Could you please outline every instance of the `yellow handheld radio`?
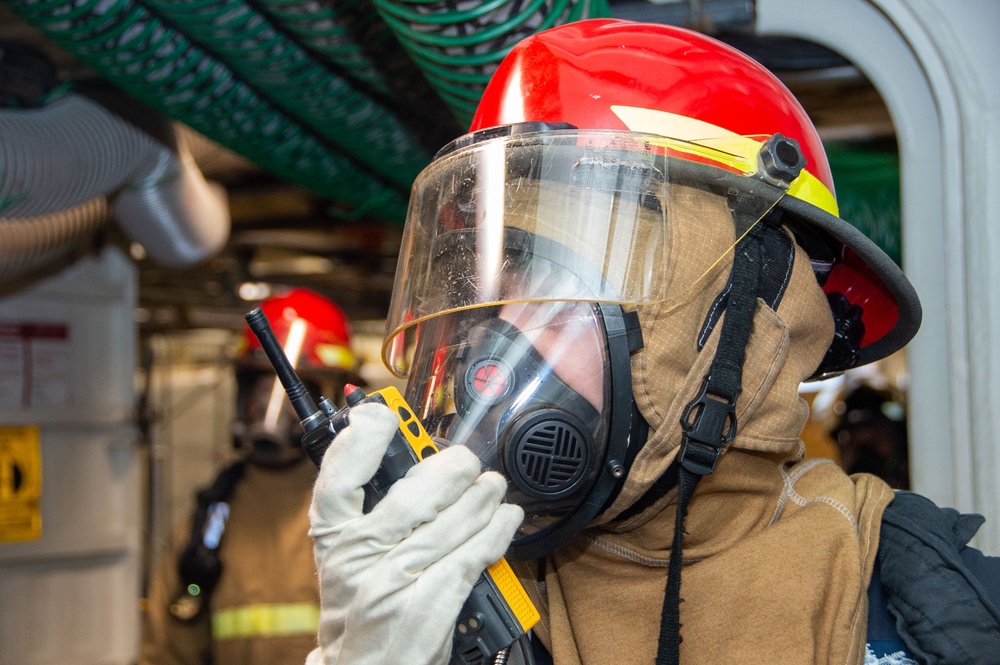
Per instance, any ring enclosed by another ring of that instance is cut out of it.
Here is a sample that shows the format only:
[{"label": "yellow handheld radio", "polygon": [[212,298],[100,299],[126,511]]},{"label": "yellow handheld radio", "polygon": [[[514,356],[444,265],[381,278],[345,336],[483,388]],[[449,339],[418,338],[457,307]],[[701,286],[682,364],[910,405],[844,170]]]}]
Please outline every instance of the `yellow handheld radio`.
[{"label": "yellow handheld radio", "polygon": [[[376,401],[385,404],[397,414],[400,424],[376,474],[365,486],[364,511],[368,512],[385,494],[394,482],[403,476],[409,468],[439,450],[398,391],[391,386],[368,394],[356,387],[347,394],[347,406],[338,411],[328,398],[321,396],[318,407],[298,377],[273,333],[268,320],[259,307],[244,315],[248,325],[259,341],[299,418],[304,431],[302,446],[309,458],[319,467],[324,453],[338,433],[349,424],[350,409],[362,403]],[[509,648],[539,620],[539,613],[504,558],[487,568],[477,581],[461,610],[457,621],[450,665],[486,665],[497,654]]]}]

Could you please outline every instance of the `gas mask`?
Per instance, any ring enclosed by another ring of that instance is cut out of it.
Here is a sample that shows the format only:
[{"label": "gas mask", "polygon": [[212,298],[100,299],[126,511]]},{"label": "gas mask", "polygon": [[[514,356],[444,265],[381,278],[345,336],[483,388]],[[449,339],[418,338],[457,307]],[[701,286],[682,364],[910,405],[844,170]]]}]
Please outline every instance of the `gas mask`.
[{"label": "gas mask", "polygon": [[467,342],[458,352],[455,383],[456,423],[449,440],[473,448],[487,467],[504,470],[513,482],[509,499],[521,505],[530,515],[561,510],[560,498],[569,497],[592,481],[597,442],[605,439],[603,415],[578,392],[561,380],[550,363],[543,358],[523,333],[506,321],[497,318],[484,321],[470,330]]},{"label": "gas mask", "polygon": [[638,320],[614,306],[577,302],[573,303],[520,303],[445,315],[429,323],[421,339],[429,350],[415,355],[431,359],[415,368],[407,389],[407,401],[420,413],[427,432],[441,445],[466,445],[481,458],[484,468],[498,471],[509,480],[506,500],[522,506],[526,517],[508,555],[514,558],[538,558],[563,543],[582,529],[613,497],[624,475],[629,441],[645,437],[637,434],[643,420],[632,410],[629,329],[634,343],[638,338]]},{"label": "gas mask", "polygon": [[[237,401],[237,421],[234,425],[234,442],[237,448],[242,451],[248,462],[265,468],[280,469],[296,463],[305,457],[300,445],[302,430],[295,412],[291,408],[280,383],[274,376],[253,370],[242,370],[237,373],[238,388]],[[311,388],[312,395],[319,393]]]}]

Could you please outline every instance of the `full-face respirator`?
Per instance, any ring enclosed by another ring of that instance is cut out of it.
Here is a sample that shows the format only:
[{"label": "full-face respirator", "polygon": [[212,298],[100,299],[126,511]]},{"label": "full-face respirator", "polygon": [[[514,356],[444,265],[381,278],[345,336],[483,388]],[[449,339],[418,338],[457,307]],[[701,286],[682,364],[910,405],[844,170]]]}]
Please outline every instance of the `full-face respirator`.
[{"label": "full-face respirator", "polygon": [[505,320],[493,318],[478,324],[469,331],[467,343],[458,353],[455,390],[456,422],[449,440],[469,446],[477,453],[487,467],[504,470],[512,482],[509,499],[519,504],[530,514],[544,510],[559,510],[561,501],[592,482],[598,443],[605,446],[606,429],[601,412],[561,379],[524,334]]},{"label": "full-face respirator", "polygon": [[[257,370],[242,369],[237,372],[237,419],[233,426],[234,445],[242,452],[248,462],[267,468],[280,469],[304,459],[301,447],[302,430],[296,414],[287,403],[283,389],[275,377]],[[314,385],[308,388],[313,395],[319,394],[318,387]]]},{"label": "full-face respirator", "polygon": [[425,429],[441,445],[465,445],[479,455],[485,469],[497,470],[509,480],[506,500],[519,504],[526,516],[507,556],[515,559],[538,558],[578,533],[614,495],[624,474],[628,443],[643,423],[631,403],[630,352],[639,346],[638,320],[618,306],[579,302],[574,303],[524,303],[462,311],[437,318],[426,323],[414,358],[424,359],[412,371],[406,399],[422,419]]}]

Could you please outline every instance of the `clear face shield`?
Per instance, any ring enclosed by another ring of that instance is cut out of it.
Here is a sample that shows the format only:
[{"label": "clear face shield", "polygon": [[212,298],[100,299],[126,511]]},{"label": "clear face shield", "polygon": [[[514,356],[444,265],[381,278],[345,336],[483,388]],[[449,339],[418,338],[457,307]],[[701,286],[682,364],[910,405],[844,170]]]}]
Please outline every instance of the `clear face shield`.
[{"label": "clear face shield", "polygon": [[[409,378],[405,397],[431,435],[443,444],[464,444],[509,480],[507,499],[524,507],[526,518],[515,542],[538,542],[572,522],[577,531],[601,509],[622,474],[621,436],[628,437],[632,390],[627,350],[623,357],[614,342],[622,313],[656,304],[660,309],[680,305],[730,266],[726,259],[738,239],[733,213],[759,221],[782,195],[776,187],[773,200],[738,195],[729,184],[712,184],[711,175],[721,169],[744,174],[745,158],[705,145],[629,133],[560,130],[498,137],[460,147],[429,165],[414,184],[387,327],[384,361],[396,375]],[[696,252],[680,254],[693,240],[705,246]],[[672,274],[682,265],[685,277]]]}]

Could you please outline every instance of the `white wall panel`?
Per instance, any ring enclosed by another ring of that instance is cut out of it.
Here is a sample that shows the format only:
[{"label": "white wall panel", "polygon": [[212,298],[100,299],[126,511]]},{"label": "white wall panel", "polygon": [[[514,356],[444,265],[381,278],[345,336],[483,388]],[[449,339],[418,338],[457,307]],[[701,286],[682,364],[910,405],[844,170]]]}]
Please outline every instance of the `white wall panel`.
[{"label": "white wall panel", "polygon": [[[42,465],[42,536],[34,541],[0,543],[0,665],[125,664],[136,660],[139,625],[140,540],[143,504],[140,452],[133,420],[136,328],[133,318],[137,280],[134,266],[114,248],[80,261],[63,272],[0,299],[0,324],[46,323],[65,327],[68,335],[32,349],[23,360],[33,381],[49,382],[43,391],[25,395],[19,405],[9,395],[0,406],[0,426],[38,426]],[[6,378],[16,382],[17,344],[8,345]]]}]

